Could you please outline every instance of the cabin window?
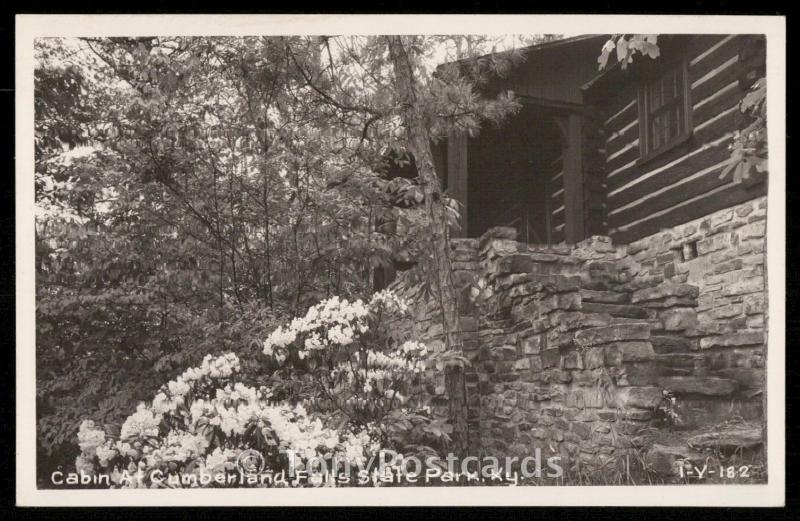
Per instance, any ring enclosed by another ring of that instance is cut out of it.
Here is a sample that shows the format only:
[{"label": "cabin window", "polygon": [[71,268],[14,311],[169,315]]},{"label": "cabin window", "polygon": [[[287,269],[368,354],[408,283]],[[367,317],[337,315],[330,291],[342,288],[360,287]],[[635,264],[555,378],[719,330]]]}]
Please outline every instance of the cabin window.
[{"label": "cabin window", "polygon": [[658,75],[648,77],[641,86],[639,98],[640,130],[640,150],[642,159],[648,159],[686,140],[691,133],[691,122],[689,98],[688,74],[686,63],[683,62]]}]

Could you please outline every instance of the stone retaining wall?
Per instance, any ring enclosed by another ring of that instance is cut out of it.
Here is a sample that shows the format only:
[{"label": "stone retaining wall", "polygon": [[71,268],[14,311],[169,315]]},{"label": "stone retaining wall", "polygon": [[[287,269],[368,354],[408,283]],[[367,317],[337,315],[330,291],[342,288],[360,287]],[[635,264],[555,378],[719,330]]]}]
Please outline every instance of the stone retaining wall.
[{"label": "stone retaining wall", "polygon": [[[513,228],[495,228],[479,239],[453,240],[454,277],[458,285],[465,356],[471,361],[467,379],[469,440],[472,454],[524,457],[540,447],[544,456],[560,455],[570,471],[606,471],[631,450],[646,451],[654,426],[684,433],[684,438],[736,416],[746,422],[761,424],[766,313],[765,273],[765,228],[766,200],[761,198],[625,245],[615,246],[608,237],[593,237],[575,245],[536,246],[516,242]],[[443,348],[436,306],[409,292],[403,277],[392,288],[416,300],[416,331],[438,349]],[[433,372],[429,393],[440,415],[446,413],[443,374]]]}]

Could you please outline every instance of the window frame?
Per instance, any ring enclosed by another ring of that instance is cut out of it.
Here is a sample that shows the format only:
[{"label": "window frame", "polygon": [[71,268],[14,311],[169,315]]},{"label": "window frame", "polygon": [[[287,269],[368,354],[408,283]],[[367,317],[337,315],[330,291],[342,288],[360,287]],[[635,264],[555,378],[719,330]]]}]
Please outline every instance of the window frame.
[{"label": "window frame", "polygon": [[[658,67],[659,71],[653,70],[648,74],[644,74],[640,82],[638,96],[638,108],[639,144],[640,154],[639,163],[648,161],[666,152],[687,141],[691,138],[693,130],[691,96],[691,85],[689,79],[688,59],[683,57],[678,61],[670,63],[666,69]],[[649,106],[649,88],[655,81],[659,81],[667,74],[677,70],[681,71],[682,99],[675,102],[670,102],[670,106],[678,105],[683,112],[683,124],[675,136],[655,149],[651,148],[650,137],[653,118]]]}]

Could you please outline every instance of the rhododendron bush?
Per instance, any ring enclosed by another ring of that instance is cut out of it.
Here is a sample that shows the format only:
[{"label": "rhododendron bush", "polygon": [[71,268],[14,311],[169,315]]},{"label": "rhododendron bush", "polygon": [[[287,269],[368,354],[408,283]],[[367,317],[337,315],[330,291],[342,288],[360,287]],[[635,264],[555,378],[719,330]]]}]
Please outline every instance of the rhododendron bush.
[{"label": "rhododendron bush", "polygon": [[352,423],[360,427],[373,427],[379,430],[385,443],[407,450],[429,451],[448,442],[452,427],[441,419],[432,417],[421,388],[431,380],[429,371],[442,369],[447,364],[467,362],[452,351],[431,352],[425,344],[413,339],[399,338],[395,326],[399,320],[408,318],[408,304],[388,290],[373,295],[369,302],[342,300],[334,296],[309,309],[306,314],[275,330],[264,342],[264,352],[276,369],[273,378],[276,382],[291,386],[291,394],[302,397],[306,405],[336,422]]},{"label": "rhododendron bush", "polygon": [[[81,452],[76,461],[76,469],[86,474],[110,474],[112,487],[198,486],[202,481],[166,480],[164,476],[234,475],[242,471],[240,459],[244,452],[257,451],[263,472],[302,468],[312,461],[328,461],[331,473],[345,465],[351,470],[363,468],[384,448],[418,454],[435,454],[447,444],[450,427],[442,418],[433,418],[419,390],[425,370],[453,357],[447,353],[431,353],[425,344],[409,339],[397,340],[391,329],[392,320],[407,314],[407,304],[389,292],[380,292],[367,303],[330,298],[309,309],[306,314],[275,330],[264,342],[265,372],[271,372],[270,385],[254,387],[241,380],[240,362],[235,353],[206,357],[199,367],[190,368],[162,387],[150,403],[141,403],[118,429],[107,425],[104,429],[85,419],[77,436]],[[225,479],[211,483],[231,486]]]}]

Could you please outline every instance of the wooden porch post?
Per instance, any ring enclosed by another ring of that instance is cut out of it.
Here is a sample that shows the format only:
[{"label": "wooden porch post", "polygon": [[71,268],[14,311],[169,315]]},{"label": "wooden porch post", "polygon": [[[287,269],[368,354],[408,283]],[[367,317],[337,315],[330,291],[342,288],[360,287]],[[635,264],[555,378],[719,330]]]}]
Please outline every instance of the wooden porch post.
[{"label": "wooden porch post", "polygon": [[467,228],[468,204],[468,187],[467,148],[468,138],[466,134],[462,132],[450,132],[447,143],[447,190],[450,196],[459,202],[461,214],[460,222],[461,230],[452,230],[451,237],[467,237],[468,232]]},{"label": "wooden porch post", "polygon": [[573,244],[585,239],[584,204],[584,187],[582,157],[582,115],[575,113],[571,113],[561,119],[561,124],[564,131],[565,140],[564,159],[563,163],[564,169],[563,179],[564,189],[565,233],[566,242]]}]

